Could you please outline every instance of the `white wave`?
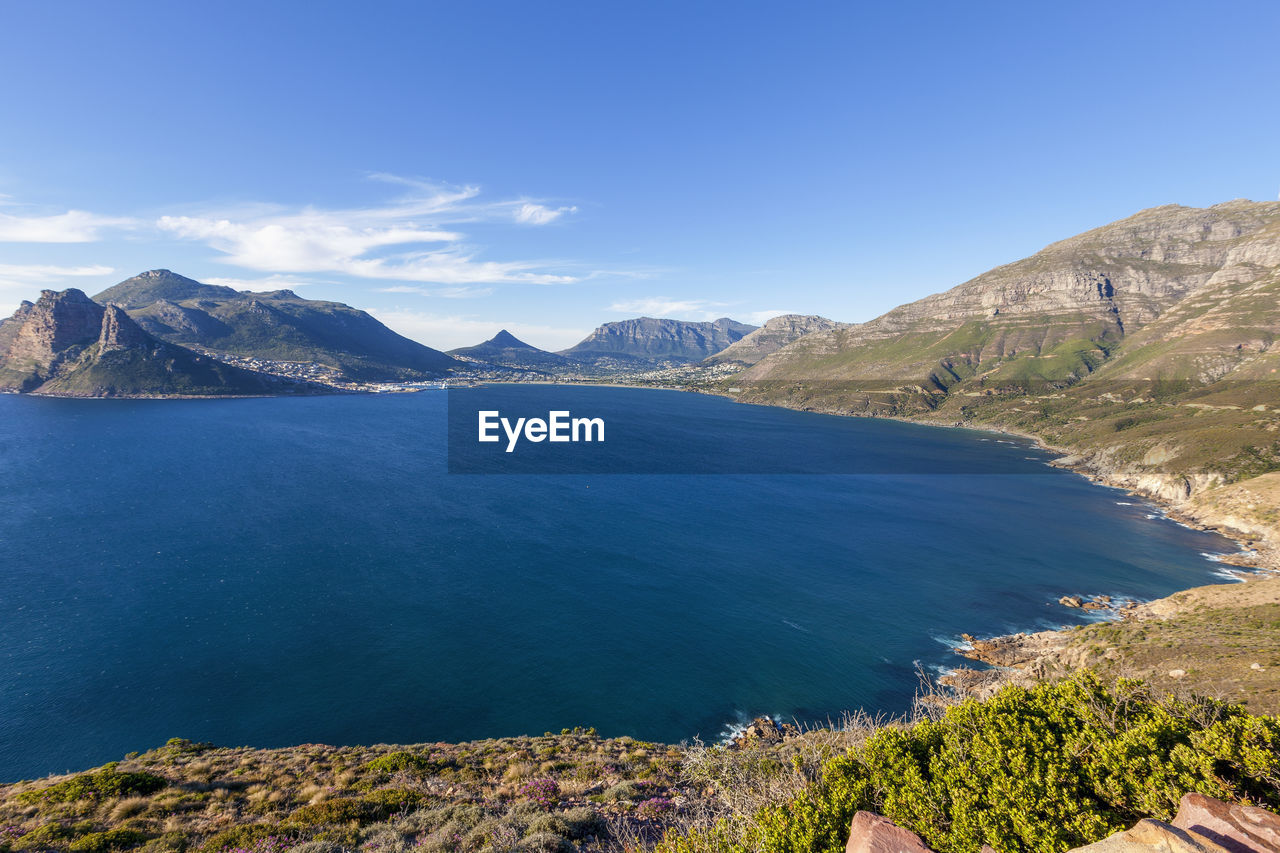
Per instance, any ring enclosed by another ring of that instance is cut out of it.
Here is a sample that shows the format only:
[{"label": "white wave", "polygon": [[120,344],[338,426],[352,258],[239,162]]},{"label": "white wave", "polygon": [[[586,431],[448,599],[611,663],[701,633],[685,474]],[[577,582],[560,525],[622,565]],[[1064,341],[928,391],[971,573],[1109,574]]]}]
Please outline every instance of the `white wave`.
[{"label": "white wave", "polygon": [[973,646],[967,641],[956,635],[941,635],[931,634],[931,639],[951,649],[965,651],[972,650]]},{"label": "white wave", "polygon": [[765,716],[780,724],[783,718],[780,714],[750,716],[745,712],[736,709],[734,719],[725,723],[719,734],[718,745],[725,745],[744,734],[748,726],[756,719],[761,716]]}]

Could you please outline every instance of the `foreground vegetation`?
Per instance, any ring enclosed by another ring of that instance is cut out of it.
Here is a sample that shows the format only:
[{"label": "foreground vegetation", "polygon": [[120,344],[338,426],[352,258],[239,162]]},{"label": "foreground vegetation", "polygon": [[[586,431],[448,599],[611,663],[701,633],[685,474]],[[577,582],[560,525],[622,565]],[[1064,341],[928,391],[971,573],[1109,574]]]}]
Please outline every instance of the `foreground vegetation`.
[{"label": "foreground vegetation", "polygon": [[720,819],[710,827],[665,839],[663,853],[728,853],[734,851],[793,853],[843,850],[853,813],[862,809],[880,813],[918,833],[933,848],[946,853],[976,853],[984,843],[999,851],[1062,851],[1101,839],[1145,817],[1172,819],[1181,796],[1189,791],[1275,809],[1280,806],[1280,718],[1253,716],[1235,706],[1213,700],[1158,698],[1140,681],[1119,681],[1109,690],[1094,676],[1085,675],[1055,684],[1005,688],[987,702],[965,701],[933,719],[877,730],[860,745],[825,765],[820,779],[793,798],[750,814]]},{"label": "foreground vegetation", "polygon": [[632,851],[657,847],[661,853],[796,853],[842,850],[850,819],[858,808],[877,811],[916,831],[940,852],[970,853],[986,842],[999,851],[1060,851],[1104,837],[1146,816],[1169,818],[1187,790],[1275,809],[1280,806],[1280,718],[1252,716],[1239,707],[1208,699],[1159,697],[1141,682],[1119,681],[1107,688],[1095,676],[1085,675],[1053,684],[1006,688],[986,702],[920,705],[915,719],[886,722],[853,717],[837,728],[811,731],[777,742],[746,741],[741,747],[667,746],[599,737],[589,730],[469,743],[345,748],[309,745],[279,750],[230,749],[176,740],[159,749],[86,773],[0,787],[0,851],[121,851],[221,853],[335,853],[341,851],[458,853]]}]

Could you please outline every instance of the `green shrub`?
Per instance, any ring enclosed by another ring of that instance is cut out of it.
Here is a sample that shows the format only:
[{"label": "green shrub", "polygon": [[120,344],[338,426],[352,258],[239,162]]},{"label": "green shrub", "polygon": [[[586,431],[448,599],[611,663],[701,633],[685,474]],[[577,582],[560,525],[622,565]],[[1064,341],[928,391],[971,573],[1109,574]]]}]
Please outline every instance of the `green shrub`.
[{"label": "green shrub", "polygon": [[282,837],[289,834],[276,824],[247,824],[228,829],[215,834],[204,842],[201,848],[204,853],[218,853],[225,850],[250,850],[260,843],[270,839]]},{"label": "green shrub", "polygon": [[626,800],[643,800],[654,796],[655,787],[651,782],[631,780],[626,780],[613,785],[600,796],[603,802],[614,802]]},{"label": "green shrub", "polygon": [[27,805],[42,802],[70,802],[78,800],[151,794],[165,787],[168,783],[164,778],[144,772],[118,772],[118,763],[113,762],[94,772],[83,773],[45,788],[21,793],[16,798]]},{"label": "green shrub", "polygon": [[1000,851],[1058,851],[1094,842],[1147,816],[1171,820],[1181,796],[1189,791],[1272,807],[1280,806],[1280,719],[1251,717],[1240,708],[1211,701],[1156,700],[1142,683],[1122,681],[1109,691],[1093,676],[1083,676],[1062,683],[1004,689],[985,702],[969,701],[949,709],[942,719],[878,731],[859,749],[826,764],[821,780],[790,802],[764,810],[746,827],[731,833],[728,826],[664,842],[665,853],[756,850],[766,853],[833,853],[843,848],[852,816],[859,808],[877,812],[920,834],[929,846],[943,853],[974,853],[985,843]]},{"label": "green shrub", "polygon": [[403,771],[436,774],[456,766],[456,762],[449,757],[437,754],[425,756],[403,751],[397,751],[379,757],[368,762],[364,766],[365,772],[388,775]]},{"label": "green shrub", "polygon": [[305,826],[319,826],[331,824],[351,824],[362,825],[386,819],[394,814],[423,806],[427,798],[422,793],[398,789],[384,789],[372,792],[360,798],[332,799],[298,808],[289,817],[290,821]]},{"label": "green shrub", "polygon": [[69,846],[69,850],[73,853],[108,853],[108,851],[128,849],[139,845],[148,840],[149,836],[145,832],[129,829],[116,829],[108,831],[92,833],[72,841]]},{"label": "green shrub", "polygon": [[190,844],[190,839],[181,831],[171,831],[149,841],[142,847],[142,853],[185,853]]},{"label": "green shrub", "polygon": [[11,845],[15,850],[34,850],[57,846],[62,842],[76,834],[73,830],[59,823],[54,822],[45,824],[17,838]]},{"label": "green shrub", "polygon": [[603,835],[606,830],[606,823],[603,817],[590,807],[583,806],[570,809],[557,815],[567,826],[567,836],[575,840],[580,840],[593,835]]},{"label": "green shrub", "polygon": [[185,738],[171,738],[166,743],[164,749],[168,753],[176,755],[197,755],[210,750],[215,749],[215,744],[208,742],[194,742]]},{"label": "green shrub", "polygon": [[573,843],[558,834],[547,832],[529,834],[519,841],[518,849],[530,853],[574,853],[575,849]]}]

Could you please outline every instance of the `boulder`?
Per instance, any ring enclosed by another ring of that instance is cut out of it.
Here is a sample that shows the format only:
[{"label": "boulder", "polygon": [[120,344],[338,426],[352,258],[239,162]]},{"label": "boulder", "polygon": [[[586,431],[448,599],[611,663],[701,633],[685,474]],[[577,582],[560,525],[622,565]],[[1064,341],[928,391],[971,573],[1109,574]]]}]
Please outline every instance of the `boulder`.
[{"label": "boulder", "polygon": [[907,829],[898,826],[887,818],[865,811],[858,811],[853,818],[845,853],[933,853],[919,836]]},{"label": "boulder", "polygon": [[1182,797],[1178,812],[1173,822],[1174,826],[1210,839],[1232,853],[1275,853],[1280,850],[1280,815],[1255,807],[1228,803],[1196,793],[1188,793]]},{"label": "boulder", "polygon": [[779,724],[769,717],[762,716],[755,719],[744,729],[742,733],[734,737],[731,742],[732,746],[739,748],[746,746],[748,742],[775,743],[800,734],[799,729],[794,725],[786,723]]},{"label": "boulder", "polygon": [[1179,828],[1159,820],[1145,819],[1138,822],[1133,828],[1113,835],[1096,843],[1075,849],[1070,853],[1231,853],[1227,849],[1208,838],[1197,833]]}]

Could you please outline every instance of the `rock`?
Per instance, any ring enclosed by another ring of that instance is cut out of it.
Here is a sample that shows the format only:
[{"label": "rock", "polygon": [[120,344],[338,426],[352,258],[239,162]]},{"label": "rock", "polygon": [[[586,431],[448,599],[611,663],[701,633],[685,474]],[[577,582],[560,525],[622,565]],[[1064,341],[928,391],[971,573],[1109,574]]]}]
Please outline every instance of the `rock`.
[{"label": "rock", "polygon": [[846,853],[933,853],[919,836],[909,830],[898,826],[887,818],[864,811],[858,811],[853,818],[846,847]]},{"label": "rock", "polygon": [[1057,601],[1062,605],[1071,608],[1081,608],[1084,603],[1083,599],[1079,596],[1063,596]]},{"label": "rock", "polygon": [[757,741],[765,743],[775,743],[799,734],[797,727],[786,723],[780,724],[768,717],[761,716],[755,719],[745,728],[743,732],[732,740],[732,745],[739,748],[743,747],[748,741]]},{"label": "rock", "polygon": [[1133,828],[1113,835],[1099,842],[1075,849],[1070,853],[1232,853],[1209,838],[1157,820],[1145,819],[1138,822]]},{"label": "rock", "polygon": [[113,304],[105,307],[99,339],[100,352],[117,349],[138,348],[146,348],[154,340],[135,323],[123,309]]},{"label": "rock", "polygon": [[750,365],[809,333],[831,330],[842,324],[817,315],[779,315],[767,321],[764,325],[707,359],[704,363],[711,364],[726,362],[734,362]]},{"label": "rock", "polygon": [[1182,669],[1173,669],[1168,671],[1168,677],[1175,679],[1179,679],[1185,677],[1186,671]]},{"label": "rock", "polygon": [[1280,851],[1280,816],[1260,808],[1228,803],[1196,793],[1188,793],[1182,797],[1177,815],[1172,825],[1209,839],[1232,853],[1257,853]]},{"label": "rock", "polygon": [[1082,609],[1089,611],[1099,611],[1108,609],[1108,604],[1095,600],[1091,600],[1083,603]]},{"label": "rock", "polygon": [[1257,662],[1255,662],[1250,665],[1251,670],[1258,671],[1265,671],[1265,668]]}]

